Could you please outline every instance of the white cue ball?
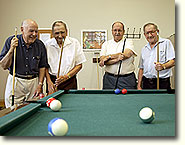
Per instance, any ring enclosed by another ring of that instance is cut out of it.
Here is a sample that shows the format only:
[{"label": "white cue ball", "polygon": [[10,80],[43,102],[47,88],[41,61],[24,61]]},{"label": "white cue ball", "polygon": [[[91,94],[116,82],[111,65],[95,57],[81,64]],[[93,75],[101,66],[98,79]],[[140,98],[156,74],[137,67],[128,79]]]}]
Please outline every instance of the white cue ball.
[{"label": "white cue ball", "polygon": [[55,118],[51,120],[48,125],[48,134],[50,134],[52,136],[65,136],[67,134],[68,130],[68,125],[66,121],[64,119],[60,118]]},{"label": "white cue ball", "polygon": [[55,111],[59,111],[61,109],[62,105],[62,103],[58,100],[53,100],[50,104],[50,106],[51,110]]},{"label": "white cue ball", "polygon": [[145,123],[151,123],[155,118],[155,112],[149,107],[145,107],[141,109],[139,113],[139,116],[141,120]]}]

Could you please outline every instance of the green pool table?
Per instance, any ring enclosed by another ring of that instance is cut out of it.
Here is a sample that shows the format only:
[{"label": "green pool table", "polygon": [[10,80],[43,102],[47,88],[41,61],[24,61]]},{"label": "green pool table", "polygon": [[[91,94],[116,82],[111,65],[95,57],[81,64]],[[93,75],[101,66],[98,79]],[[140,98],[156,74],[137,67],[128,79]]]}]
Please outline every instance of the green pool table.
[{"label": "green pool table", "polygon": [[[176,129],[175,120],[175,94],[170,94],[164,90],[128,90],[127,94],[123,95],[123,94],[116,95],[113,90],[73,90],[65,91],[61,90],[53,94],[45,97],[35,102],[32,102],[25,106],[0,118],[0,135],[7,136],[49,136],[48,131],[48,124],[52,119],[57,117],[62,118],[66,120],[69,126],[68,132],[65,136],[175,136]],[[139,110],[144,106],[148,106],[152,108],[155,112],[156,118],[152,123],[148,124],[143,123],[140,119],[138,115]],[[53,97],[60,100],[63,105],[61,109],[57,112],[52,111],[51,109],[46,106],[46,100],[51,97]]]}]

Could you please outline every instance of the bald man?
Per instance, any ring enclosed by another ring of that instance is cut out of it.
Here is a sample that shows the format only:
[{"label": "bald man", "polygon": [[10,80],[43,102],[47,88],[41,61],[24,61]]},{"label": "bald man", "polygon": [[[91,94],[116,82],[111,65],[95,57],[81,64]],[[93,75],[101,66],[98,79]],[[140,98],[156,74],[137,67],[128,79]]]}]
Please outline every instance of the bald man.
[{"label": "bald man", "polygon": [[16,47],[16,51],[15,74],[15,104],[21,104],[25,101],[33,97],[37,97],[42,91],[42,87],[45,74],[45,70],[49,67],[47,60],[47,57],[45,45],[41,41],[37,39],[38,31],[38,26],[36,22],[30,19],[27,19],[22,22],[21,28],[21,32],[22,34],[16,36],[11,36],[7,39],[0,55],[0,63],[1,67],[5,70],[8,69],[9,73],[6,86],[5,95],[5,104],[6,108],[11,106],[12,102],[12,97],[11,99],[12,94],[13,72],[13,64],[14,50]]}]

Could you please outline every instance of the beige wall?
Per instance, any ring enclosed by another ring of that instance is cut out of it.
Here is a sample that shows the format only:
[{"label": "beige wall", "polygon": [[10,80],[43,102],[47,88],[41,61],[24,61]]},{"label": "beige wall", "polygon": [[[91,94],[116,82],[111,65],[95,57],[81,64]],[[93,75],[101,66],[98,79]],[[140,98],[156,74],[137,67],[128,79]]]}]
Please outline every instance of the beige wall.
[{"label": "beige wall", "polygon": [[[175,33],[175,4],[174,0],[108,0],[45,0],[0,0],[0,17],[1,21],[0,26],[0,50],[2,49],[5,39],[10,35],[14,34],[14,30],[15,26],[19,27],[22,21],[27,18],[31,18],[38,22],[40,28],[49,28],[54,20],[61,20],[65,21],[68,25],[70,29],[70,36],[76,38],[81,41],[80,31],[83,29],[104,29],[108,30],[108,39],[112,38],[110,30],[111,28],[111,24],[115,21],[121,21],[126,24],[126,28],[128,27],[131,29],[136,28],[136,30],[143,26],[146,22],[153,22],[158,24],[160,31],[160,35],[163,37],[167,37]],[[93,54],[88,52],[86,56],[88,60],[85,64],[83,68],[78,77],[79,79],[79,86],[80,88],[84,87],[89,88],[97,87],[96,74],[96,64],[92,64],[91,61]],[[0,92],[0,96],[3,97],[4,95],[4,90],[6,82],[7,71],[0,70],[0,79],[1,83]],[[142,39],[134,41],[136,50],[138,54],[135,64],[138,65],[140,51],[143,46],[146,42],[142,34]],[[88,68],[94,68],[91,74]],[[100,70],[100,77],[103,72],[104,71]],[[92,65],[94,67],[89,67]],[[87,80],[86,75],[88,78]],[[137,74],[137,68],[136,71]]]}]

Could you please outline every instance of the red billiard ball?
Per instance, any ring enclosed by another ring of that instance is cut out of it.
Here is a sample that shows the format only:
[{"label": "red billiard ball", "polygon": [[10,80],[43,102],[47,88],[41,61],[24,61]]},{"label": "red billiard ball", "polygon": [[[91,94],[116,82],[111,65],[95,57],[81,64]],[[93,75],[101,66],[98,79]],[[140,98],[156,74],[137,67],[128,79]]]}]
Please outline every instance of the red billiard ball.
[{"label": "red billiard ball", "polygon": [[39,94],[40,99],[44,98],[46,96],[42,93]]},{"label": "red billiard ball", "polygon": [[122,94],[126,94],[127,92],[127,90],[126,89],[122,89]]},{"label": "red billiard ball", "polygon": [[49,98],[46,102],[46,104],[49,108],[50,107],[50,103],[54,100],[57,100],[54,98]]}]

